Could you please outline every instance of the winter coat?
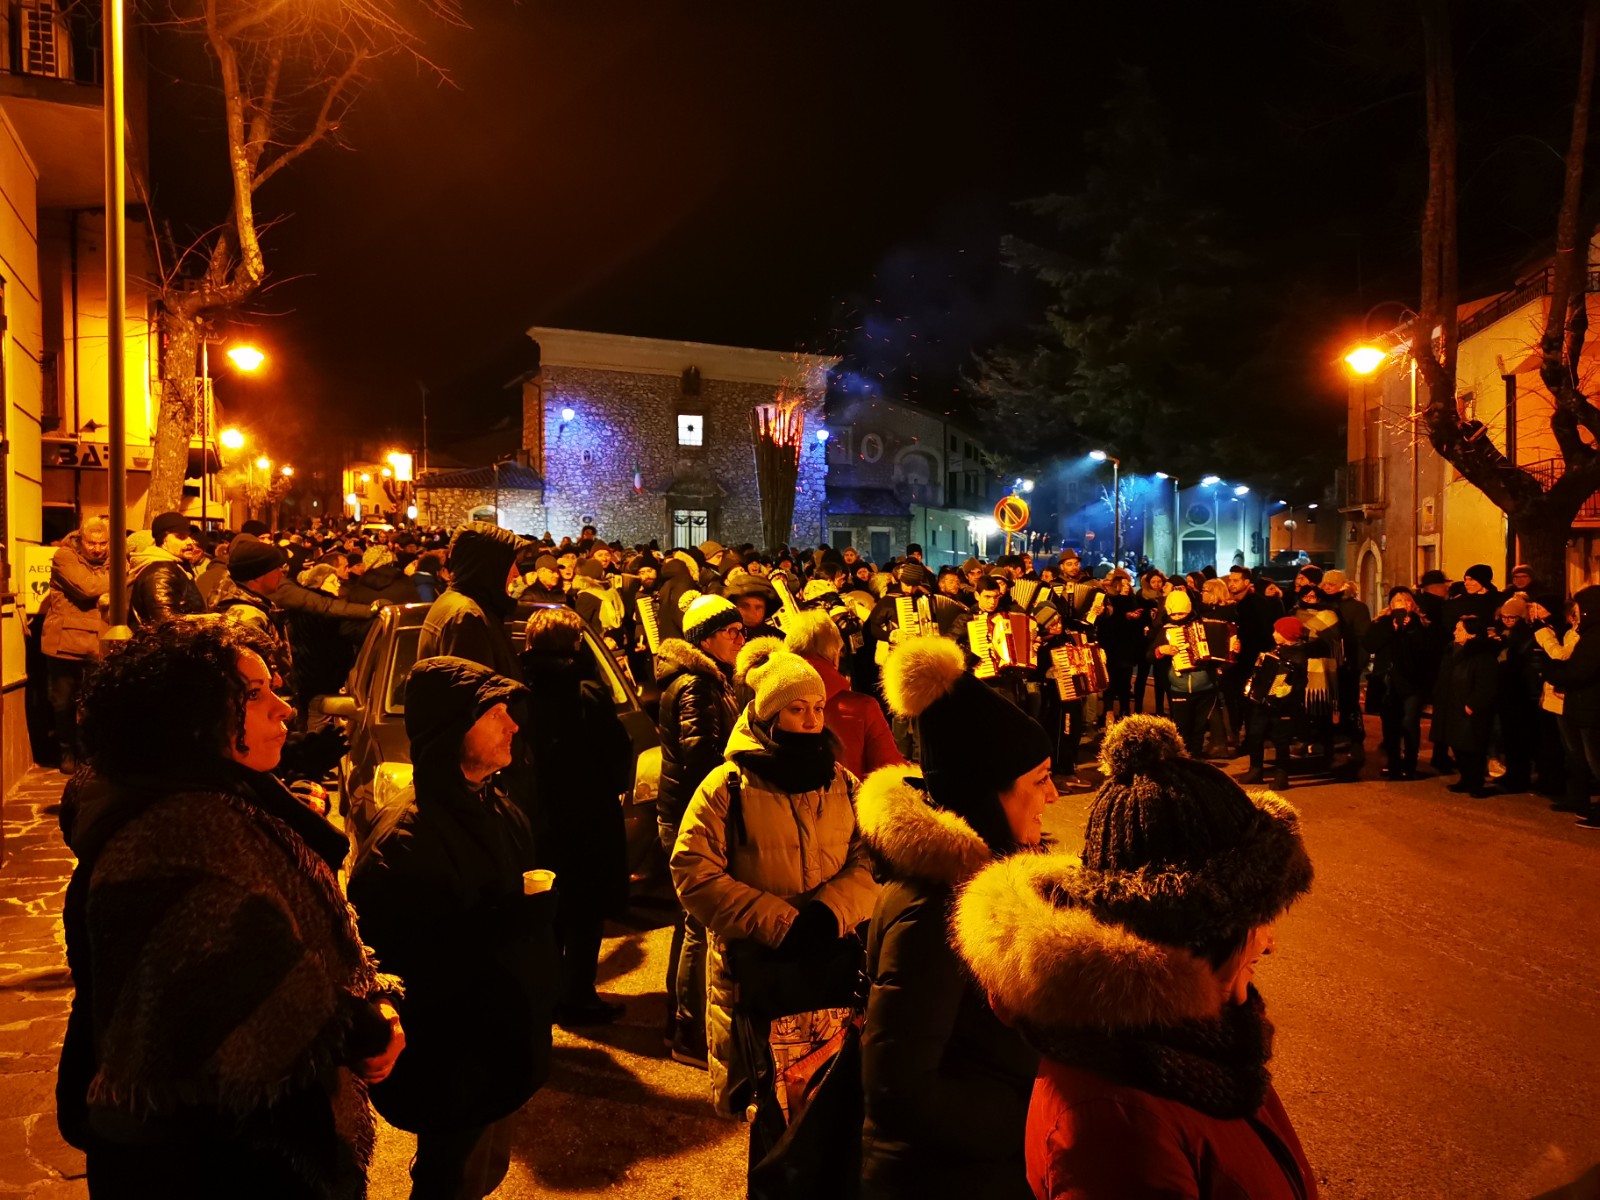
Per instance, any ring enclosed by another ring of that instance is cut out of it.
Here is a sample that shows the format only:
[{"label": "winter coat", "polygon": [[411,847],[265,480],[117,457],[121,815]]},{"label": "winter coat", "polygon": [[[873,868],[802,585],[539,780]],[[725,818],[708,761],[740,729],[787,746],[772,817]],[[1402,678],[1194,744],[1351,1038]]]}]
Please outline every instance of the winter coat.
[{"label": "winter coat", "polygon": [[679,823],[694,791],[720,762],[739,713],[729,675],[710,656],[680,638],[664,639],[654,662],[659,692],[659,720],[662,764],[658,798],[659,817],[675,826]]},{"label": "winter coat", "polygon": [[1561,635],[1548,625],[1539,625],[1535,632],[1536,643],[1544,656],[1542,687],[1540,697],[1540,706],[1543,710],[1559,716],[1564,712],[1564,695],[1551,681],[1550,663],[1567,661],[1579,642],[1579,635],[1577,629],[1569,629]]},{"label": "winter coat", "polygon": [[1364,643],[1364,638],[1372,623],[1371,611],[1363,601],[1349,597],[1343,597],[1337,601],[1340,629],[1343,640],[1340,661],[1346,670],[1359,674],[1365,670],[1367,659]]},{"label": "winter coat", "polygon": [[43,654],[54,658],[82,660],[99,657],[99,634],[106,627],[97,604],[110,587],[109,560],[92,565],[84,555],[80,533],[74,531],[64,538],[52,557],[50,589],[45,602],[42,642]]},{"label": "winter coat", "polygon": [[1273,643],[1273,624],[1285,614],[1283,599],[1252,590],[1237,603],[1237,620],[1240,643],[1240,662],[1254,662],[1262,652],[1272,649]]},{"label": "winter coat", "polygon": [[1251,672],[1247,688],[1252,703],[1277,716],[1325,716],[1333,711],[1337,700],[1334,659],[1323,643],[1313,637],[1285,644],[1261,655]]},{"label": "winter coat", "polygon": [[350,638],[357,643],[366,635],[367,624],[374,615],[369,602],[365,604],[355,603],[328,594],[318,589],[309,588],[285,576],[271,596],[273,604],[292,618],[300,616],[355,622]]},{"label": "winter coat", "polygon": [[1394,614],[1385,614],[1373,621],[1362,640],[1363,650],[1373,656],[1373,679],[1383,681],[1390,695],[1401,697],[1428,695],[1436,675],[1434,635],[1420,615],[1414,614],[1402,624]]},{"label": "winter coat", "polygon": [[419,640],[418,659],[446,654],[486,665],[496,673],[520,681],[521,667],[514,644],[504,624],[515,611],[516,603],[506,591],[506,583],[520,549],[527,544],[525,539],[486,523],[469,523],[460,529],[451,543],[452,584],[429,608]]},{"label": "winter coat", "polygon": [[1533,627],[1524,619],[1508,629],[1502,626],[1502,643],[1499,700],[1503,717],[1507,710],[1526,712],[1537,707],[1541,691],[1545,657],[1537,642]]},{"label": "winter coat", "polygon": [[801,655],[822,677],[826,692],[825,726],[839,738],[841,745],[840,761],[856,778],[864,778],[878,768],[905,762],[895,741],[880,704],[870,696],[851,690],[848,681],[830,661],[818,655]]},{"label": "winter coat", "polygon": [[[988,867],[967,885],[957,903],[953,927],[957,948],[1002,1011],[1024,1028],[1044,1055],[1029,1106],[1025,1139],[1028,1178],[1036,1198],[1051,1200],[1317,1200],[1317,1183],[1287,1116],[1265,1073],[1271,1039],[1256,992],[1245,1006],[1225,1006],[1223,988],[1210,964],[1188,950],[1153,941],[1101,918],[1095,908],[1109,882],[1068,856],[1022,854]],[[1137,1085],[1141,1053],[1122,1054],[1121,1046],[1145,1047],[1197,1026],[1254,1029],[1255,1038],[1242,1040],[1255,1059],[1223,1072],[1222,1086],[1205,1089],[1212,1076],[1173,1069],[1174,1082],[1217,1097],[1188,1104],[1169,1091]],[[1104,1071],[1068,1064],[1070,1046],[1098,1050],[1110,1064]],[[1250,1115],[1218,1115],[1255,1102]],[[1261,793],[1257,805],[1282,805],[1268,793]]]},{"label": "winter coat", "polygon": [[573,608],[585,621],[598,638],[615,633],[626,623],[627,613],[621,593],[610,582],[595,580],[580,574],[575,577],[570,601]]},{"label": "winter coat", "polygon": [[559,968],[552,930],[557,894],[523,895],[522,874],[537,865],[529,825],[492,779],[479,788],[470,787],[460,769],[461,740],[479,715],[497,702],[513,703],[524,689],[513,681],[460,657],[421,660],[408,678],[405,720],[414,768],[412,795],[396,825],[363,850],[351,873],[349,896],[361,918],[363,934],[388,969],[400,971],[407,984],[401,1012],[408,1043],[389,1078],[371,1089],[374,1104],[389,1122],[410,1131],[487,1125],[516,1111],[548,1078],[552,1012]]},{"label": "winter coat", "polygon": [[1166,631],[1168,627],[1189,624],[1202,618],[1192,613],[1179,620],[1165,619],[1153,624],[1147,642],[1147,657],[1149,661],[1158,665],[1164,661],[1170,666],[1170,692],[1175,695],[1187,695],[1213,691],[1217,688],[1218,665],[1210,661],[1198,664],[1192,669],[1182,672],[1171,666],[1173,658],[1156,654],[1161,647],[1170,645]]},{"label": "winter coat", "polygon": [[863,1134],[863,1190],[866,1197],[914,1200],[977,1200],[1030,1197],[1024,1161],[1024,1129],[1038,1058],[1017,1033],[1000,1022],[949,943],[949,920],[955,890],[992,859],[990,848],[968,823],[954,813],[930,807],[917,768],[891,765],[869,776],[857,796],[857,812],[863,836],[886,883],[878,899],[867,940],[867,970],[872,983],[862,1044],[866,1116]]},{"label": "winter coat", "polygon": [[523,666],[530,693],[526,709],[531,719],[526,732],[549,829],[539,848],[540,864],[558,873],[561,905],[608,916],[618,916],[627,908],[629,875],[623,810],[618,798],[633,785],[634,753],[630,735],[619,718],[609,689],[597,678],[593,657],[581,647],[576,660],[524,653]]},{"label": "winter coat", "polygon": [[1137,663],[1144,653],[1149,633],[1152,604],[1137,595],[1108,595],[1106,610],[1097,623],[1098,641],[1105,651],[1109,665],[1131,665]]},{"label": "winter coat", "polygon": [[129,604],[131,617],[139,625],[155,625],[178,616],[201,614],[208,610],[189,568],[177,557],[153,545],[134,554],[130,566]]},{"label": "winter coat", "polygon": [[1454,645],[1440,670],[1433,703],[1434,720],[1448,746],[1475,749],[1487,748],[1497,699],[1500,670],[1498,660],[1499,642],[1485,635],[1473,638],[1463,645]]},{"label": "winter coat", "polygon": [[1548,681],[1564,695],[1563,711],[1566,718],[1572,725],[1582,728],[1600,728],[1600,586],[1589,586],[1579,591],[1574,598],[1579,610],[1577,645],[1565,661],[1550,661],[1546,672]]},{"label": "winter coat", "polygon": [[276,781],[220,759],[213,764],[163,764],[159,775],[116,782],[85,772],[70,783],[62,805],[62,831],[79,861],[66,892],[62,919],[75,991],[57,1078],[57,1121],[66,1140],[90,1153],[90,1188],[109,1194],[194,1197],[218,1194],[350,1200],[363,1196],[375,1129],[365,1092],[348,1068],[386,1048],[391,1031],[372,1001],[397,989],[397,980],[380,978],[335,876],[348,846],[342,834],[298,802]]},{"label": "winter coat", "polygon": [[357,643],[364,637],[372,614],[371,607],[377,601],[396,604],[420,603],[422,598],[417,586],[398,563],[390,563],[368,570],[358,577],[352,576],[339,597],[345,602],[368,610],[360,617],[346,620],[341,626],[342,635]]},{"label": "winter coat", "polygon": [[523,589],[516,598],[524,605],[543,605],[568,606],[568,595],[564,587],[558,583],[555,588],[546,589],[537,582]]},{"label": "winter coat", "polygon": [[[770,948],[780,945],[802,906],[814,900],[825,904],[837,918],[841,935],[869,919],[878,891],[856,821],[853,798],[859,781],[837,762],[827,788],[787,794],[758,774],[761,759],[772,752],[753,725],[748,708],[729,737],[727,763],[712,770],[696,790],[683,817],[669,866],[680,903],[708,928],[707,1033],[713,1100],[719,1112],[734,1116],[744,1073],[735,1050],[732,1017],[736,986],[725,959],[728,941],[748,938]],[[728,851],[729,774],[738,775],[745,839]]]},{"label": "winter coat", "polygon": [[671,558],[664,563],[659,574],[658,599],[658,617],[661,639],[683,638],[683,603],[686,596],[701,594],[702,590],[691,567],[680,558]]}]

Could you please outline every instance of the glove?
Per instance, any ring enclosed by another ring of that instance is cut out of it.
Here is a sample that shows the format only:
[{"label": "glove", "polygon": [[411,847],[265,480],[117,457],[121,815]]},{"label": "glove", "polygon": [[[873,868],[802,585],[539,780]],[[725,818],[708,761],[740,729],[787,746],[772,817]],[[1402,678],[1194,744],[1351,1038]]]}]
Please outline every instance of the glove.
[{"label": "glove", "polygon": [[790,926],[779,950],[784,957],[798,959],[812,956],[824,950],[840,936],[839,922],[827,904],[814,900],[803,906]]}]

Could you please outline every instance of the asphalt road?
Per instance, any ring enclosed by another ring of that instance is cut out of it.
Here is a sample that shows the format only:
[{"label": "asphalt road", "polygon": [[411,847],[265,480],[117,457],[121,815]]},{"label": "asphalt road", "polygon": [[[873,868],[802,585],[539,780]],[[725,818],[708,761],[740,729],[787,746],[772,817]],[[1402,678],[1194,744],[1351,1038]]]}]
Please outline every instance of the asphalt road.
[{"label": "asphalt road", "polygon": [[[1437,780],[1335,784],[1293,789],[1317,872],[1316,887],[1278,926],[1278,949],[1257,974],[1277,1031],[1274,1075],[1326,1196],[1338,1200],[1524,1200],[1574,1182],[1600,1160],[1600,986],[1591,956],[1600,942],[1600,834],[1584,832],[1533,796],[1470,801],[1447,793]],[[628,1003],[624,1023],[589,1038],[558,1031],[553,1081],[519,1113],[511,1174],[496,1196],[722,1200],[743,1195],[745,1128],[711,1116],[702,1073],[661,1058],[662,983],[669,930],[623,930],[607,941],[602,991]],[[380,1200],[407,1195],[408,1134],[382,1130],[371,1194]],[[1075,848],[1088,802],[1087,793],[1063,797],[1046,820],[1066,848]],[[1571,1197],[1600,1195],[1592,1174]]]}]

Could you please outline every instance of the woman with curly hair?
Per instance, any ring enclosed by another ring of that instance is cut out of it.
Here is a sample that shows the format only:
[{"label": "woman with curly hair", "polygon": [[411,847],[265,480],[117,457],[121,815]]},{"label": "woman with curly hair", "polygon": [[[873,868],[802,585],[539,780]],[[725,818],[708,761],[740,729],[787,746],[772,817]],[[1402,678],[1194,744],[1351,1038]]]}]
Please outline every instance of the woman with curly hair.
[{"label": "woman with curly hair", "polygon": [[218,617],[194,617],[147,628],[109,655],[84,684],[83,730],[90,766],[71,782],[62,805],[62,831],[78,859],[63,905],[67,955],[76,990],[58,1072],[56,1113],[64,1137],[86,1153],[89,1186],[95,1197],[219,1195],[334,1200],[362,1198],[375,1134],[364,1085],[385,1078],[405,1043],[390,996],[398,983],[381,979],[360,937],[335,875],[348,850],[344,835],[302,805],[273,777],[293,709],[279,697],[266,636]]}]

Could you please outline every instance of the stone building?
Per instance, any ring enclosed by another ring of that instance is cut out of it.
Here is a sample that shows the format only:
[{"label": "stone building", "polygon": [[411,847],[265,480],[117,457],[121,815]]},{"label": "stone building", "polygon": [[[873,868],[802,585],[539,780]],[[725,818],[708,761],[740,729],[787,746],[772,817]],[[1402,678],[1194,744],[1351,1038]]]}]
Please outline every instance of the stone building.
[{"label": "stone building", "polygon": [[420,520],[445,526],[474,515],[529,534],[576,535],[584,525],[595,525],[605,538],[629,545],[657,541],[664,549],[712,540],[725,544],[764,543],[755,455],[754,417],[783,396],[799,401],[801,458],[789,542],[815,545],[820,535],[827,464],[819,431],[827,374],[837,360],[745,348],[536,327],[528,332],[539,348],[539,370],[523,384],[522,450],[500,465],[428,473],[418,483]]},{"label": "stone building", "polygon": [[1003,491],[998,478],[982,464],[983,445],[964,427],[912,404],[869,396],[851,397],[833,396],[828,407],[827,541],[834,547],[854,546],[864,557],[879,563],[902,553],[909,541],[923,545],[925,562],[934,567],[961,562],[982,547],[994,503]]}]

